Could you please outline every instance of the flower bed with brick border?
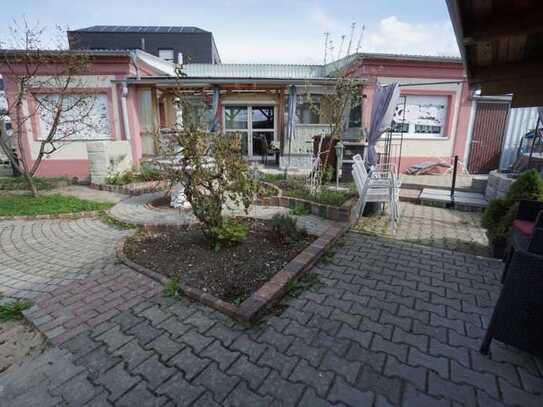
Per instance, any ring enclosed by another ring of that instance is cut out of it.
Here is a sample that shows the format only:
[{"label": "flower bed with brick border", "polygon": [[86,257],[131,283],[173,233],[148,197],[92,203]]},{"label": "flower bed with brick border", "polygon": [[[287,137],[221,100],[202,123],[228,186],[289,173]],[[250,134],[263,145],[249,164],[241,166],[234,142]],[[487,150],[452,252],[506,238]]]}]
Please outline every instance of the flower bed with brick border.
[{"label": "flower bed with brick border", "polygon": [[349,200],[340,207],[321,204],[312,201],[286,196],[275,196],[271,197],[263,197],[256,200],[254,204],[262,206],[279,206],[293,209],[301,204],[310,210],[312,215],[340,222],[349,222],[351,217],[351,213],[354,203],[354,199]]},{"label": "flower bed with brick border", "polygon": [[[300,277],[314,265],[317,261],[333,244],[339,238],[349,229],[346,225],[333,225],[315,240],[255,292],[242,302],[239,306],[220,299],[202,290],[188,286],[180,285],[179,289],[184,295],[201,302],[232,317],[237,320],[248,323],[255,322],[262,313],[273,305],[286,293],[288,285]],[[125,245],[128,238],[122,238],[117,245],[117,256],[122,263],[135,270],[163,284],[168,282],[169,278],[134,262],[125,255]],[[145,225],[142,229],[152,232],[161,232],[179,228],[173,225]]]},{"label": "flower bed with brick border", "polygon": [[112,192],[131,195],[138,195],[155,192],[168,188],[169,184],[167,181],[148,181],[146,182],[134,183],[122,185],[96,184],[92,183],[88,186],[93,189]]}]

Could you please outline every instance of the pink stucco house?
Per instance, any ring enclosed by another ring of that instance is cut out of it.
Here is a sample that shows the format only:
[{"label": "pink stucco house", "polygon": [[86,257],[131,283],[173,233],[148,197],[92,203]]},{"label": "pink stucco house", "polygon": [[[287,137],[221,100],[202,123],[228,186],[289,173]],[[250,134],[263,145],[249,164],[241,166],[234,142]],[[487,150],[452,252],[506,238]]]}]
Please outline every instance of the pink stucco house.
[{"label": "pink stucco house", "polygon": [[[303,94],[310,93],[315,104],[325,104],[324,98],[320,99],[334,83],[334,71],[339,67],[349,67],[350,74],[360,78],[365,99],[360,111],[354,112],[352,126],[359,128],[349,132],[363,137],[362,127],[369,127],[373,92],[378,83],[400,82],[402,99],[395,115],[393,144],[400,140],[399,131],[403,131],[401,169],[425,160],[442,160],[450,163],[455,154],[463,157],[467,136],[471,102],[461,61],[455,58],[408,56],[381,54],[359,54],[325,65],[223,64],[187,64],[182,67],[184,76],[180,79],[176,77],[174,64],[141,51],[71,51],[85,53],[91,60],[83,85],[72,91],[96,94],[96,119],[99,131],[72,136],[61,142],[62,147],[43,161],[38,176],[66,176],[83,178],[136,165],[159,152],[160,134],[175,127],[178,117],[172,90],[180,85],[201,95],[211,104],[216,103],[217,131],[241,133],[244,152],[248,159],[260,162],[264,154],[268,154],[267,146],[274,145],[280,149],[279,166],[289,165],[303,169],[311,168],[312,136],[326,134],[329,128],[321,116],[308,107]],[[36,118],[25,130],[25,159],[31,161],[35,158],[43,127]],[[297,115],[295,137],[287,144],[287,100],[291,87],[297,88]],[[4,78],[7,100],[11,101],[16,84],[5,65],[0,64],[0,73]],[[42,68],[41,75],[55,75],[54,63]],[[54,94],[54,89],[37,88],[31,92]],[[22,109],[31,108],[32,98],[30,94]],[[2,51],[8,55],[19,51]],[[400,150],[393,148],[392,156]],[[116,165],[123,160],[123,166]],[[16,114],[11,108],[10,115]]]}]

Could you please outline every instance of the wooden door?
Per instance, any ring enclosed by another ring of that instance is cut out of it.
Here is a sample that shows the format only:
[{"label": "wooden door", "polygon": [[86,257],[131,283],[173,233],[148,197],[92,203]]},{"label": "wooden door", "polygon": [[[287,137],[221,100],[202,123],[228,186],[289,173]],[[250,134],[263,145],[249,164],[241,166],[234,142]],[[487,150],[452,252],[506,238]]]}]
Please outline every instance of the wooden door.
[{"label": "wooden door", "polygon": [[506,126],[509,109],[509,103],[478,102],[473,125],[472,136],[470,151],[468,162],[468,172],[475,174],[486,174],[499,167],[501,152]]}]

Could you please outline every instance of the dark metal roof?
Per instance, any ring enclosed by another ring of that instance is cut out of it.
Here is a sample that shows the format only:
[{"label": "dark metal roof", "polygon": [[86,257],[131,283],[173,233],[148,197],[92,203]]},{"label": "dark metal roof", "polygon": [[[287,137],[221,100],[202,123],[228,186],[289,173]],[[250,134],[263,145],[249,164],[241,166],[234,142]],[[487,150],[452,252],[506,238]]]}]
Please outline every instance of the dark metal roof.
[{"label": "dark metal roof", "polygon": [[108,25],[96,25],[94,26],[73,30],[75,32],[91,32],[114,33],[178,33],[208,33],[210,32],[194,26],[130,26]]},{"label": "dark metal roof", "polygon": [[91,57],[94,56],[121,57],[131,57],[131,51],[127,50],[70,50],[72,49],[64,50],[35,50],[13,49],[0,49],[0,55],[6,57],[14,57],[22,55],[33,55],[50,56],[52,57],[70,54],[71,55],[83,55]]}]

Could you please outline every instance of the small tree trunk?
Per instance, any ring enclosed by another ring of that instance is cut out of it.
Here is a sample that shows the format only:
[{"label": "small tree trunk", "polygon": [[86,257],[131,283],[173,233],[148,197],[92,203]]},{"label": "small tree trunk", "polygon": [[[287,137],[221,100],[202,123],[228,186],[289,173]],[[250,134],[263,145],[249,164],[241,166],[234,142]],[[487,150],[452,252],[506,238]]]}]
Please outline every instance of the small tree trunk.
[{"label": "small tree trunk", "polygon": [[37,197],[38,195],[38,191],[33,181],[33,177],[27,172],[23,172],[23,176],[33,197]]}]

